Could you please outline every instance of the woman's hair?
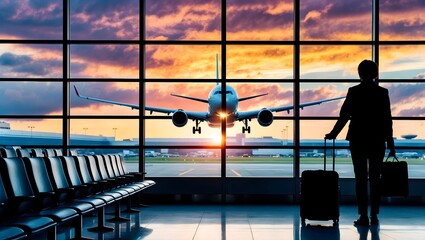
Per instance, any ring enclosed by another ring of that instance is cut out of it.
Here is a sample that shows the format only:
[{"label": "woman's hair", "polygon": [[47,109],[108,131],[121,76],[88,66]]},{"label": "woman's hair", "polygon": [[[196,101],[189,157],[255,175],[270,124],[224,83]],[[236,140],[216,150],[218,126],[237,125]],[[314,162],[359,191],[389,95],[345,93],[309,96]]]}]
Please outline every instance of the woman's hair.
[{"label": "woman's hair", "polygon": [[372,80],[378,77],[378,67],[376,63],[372,61],[368,60],[363,60],[358,66],[358,73],[361,79],[368,80]]}]

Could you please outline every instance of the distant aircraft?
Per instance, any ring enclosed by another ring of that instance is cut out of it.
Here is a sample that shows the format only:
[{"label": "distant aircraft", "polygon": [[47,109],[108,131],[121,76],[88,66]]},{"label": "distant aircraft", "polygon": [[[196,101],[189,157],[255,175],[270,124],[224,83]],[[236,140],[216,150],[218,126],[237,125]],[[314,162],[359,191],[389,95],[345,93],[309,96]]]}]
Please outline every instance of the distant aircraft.
[{"label": "distant aircraft", "polygon": [[[182,109],[171,109],[146,106],[144,109],[152,114],[154,112],[164,113],[168,115],[172,113],[172,122],[177,127],[182,127],[186,125],[189,119],[195,121],[195,125],[191,131],[194,135],[197,131],[200,135],[201,131],[200,123],[206,121],[210,127],[221,127],[222,118],[226,118],[226,127],[233,127],[235,121],[239,121],[243,122],[242,133],[246,132],[250,133],[251,129],[248,123],[251,119],[256,118],[259,124],[264,127],[271,125],[273,121],[273,112],[287,111],[289,113],[295,106],[285,106],[269,108],[263,108],[258,110],[246,111],[237,111],[239,102],[267,95],[267,93],[251,96],[239,98],[235,90],[231,86],[227,85],[225,91],[222,91],[222,87],[218,82],[217,85],[213,88],[209,94],[208,99],[204,99],[193,97],[171,94],[171,96],[183,98],[208,104],[208,111],[202,112],[187,111]],[[139,109],[139,105],[132,104],[96,98],[84,96],[79,93],[75,85],[73,86],[78,97],[90,100],[129,107],[132,109]],[[333,98],[299,104],[301,109],[308,106],[317,105],[322,103],[341,99],[346,97],[339,97]],[[226,110],[222,111],[221,101],[222,97],[222,94],[226,94]],[[218,80],[218,55],[216,55],[216,77]]]}]

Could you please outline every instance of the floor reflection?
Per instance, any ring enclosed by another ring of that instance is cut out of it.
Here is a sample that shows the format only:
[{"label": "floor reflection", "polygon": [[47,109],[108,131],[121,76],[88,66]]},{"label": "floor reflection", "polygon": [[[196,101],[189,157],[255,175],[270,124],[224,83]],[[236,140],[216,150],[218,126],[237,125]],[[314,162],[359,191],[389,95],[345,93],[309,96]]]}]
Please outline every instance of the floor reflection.
[{"label": "floor reflection", "polygon": [[[339,224],[333,225],[331,221],[307,221],[305,226],[300,223],[299,206],[295,205],[275,205],[271,206],[261,205],[152,205],[146,208],[139,208],[140,213],[122,213],[123,217],[130,218],[131,221],[120,223],[105,223],[109,227],[113,227],[115,231],[106,233],[94,233],[86,230],[97,225],[95,216],[84,216],[84,228],[83,235],[90,238],[104,240],[114,239],[175,240],[242,240],[273,240],[277,239],[290,240],[390,240],[406,239],[425,240],[425,226],[421,223],[425,222],[425,208],[418,206],[383,206],[380,216],[380,226],[360,227],[353,226],[353,222],[357,217],[357,211],[355,206],[341,206]],[[71,227],[62,226],[58,231],[57,239],[72,239],[75,234]],[[113,216],[106,215],[107,220]]]}]

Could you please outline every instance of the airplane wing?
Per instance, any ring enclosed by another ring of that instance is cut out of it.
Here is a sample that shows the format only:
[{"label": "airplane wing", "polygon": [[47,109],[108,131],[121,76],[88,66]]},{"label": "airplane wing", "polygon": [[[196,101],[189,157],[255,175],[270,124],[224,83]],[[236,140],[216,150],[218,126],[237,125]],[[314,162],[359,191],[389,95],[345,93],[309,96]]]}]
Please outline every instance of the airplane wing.
[{"label": "airplane wing", "polygon": [[123,106],[130,107],[132,109],[139,109],[139,105],[132,104],[120,102],[113,101],[102,99],[90,97],[81,95],[78,91],[75,85],[74,84],[74,88],[77,96],[84,99],[95,101],[107,103],[112,104]]},{"label": "airplane wing", "polygon": [[[264,109],[260,109],[260,110],[247,111],[243,112],[238,112],[237,116],[237,120],[241,121],[245,119],[257,118],[259,112]],[[345,98],[346,97],[336,97],[338,98],[333,98],[321,100],[311,102],[301,103],[300,105],[301,110],[302,108],[314,105],[318,105],[325,102],[333,101]],[[286,106],[270,108],[264,108],[273,112],[277,112],[286,111],[289,113],[290,110],[294,109],[294,108],[293,104],[292,106]]]},{"label": "airplane wing", "polygon": [[[129,107],[132,109],[140,109],[139,105],[113,101],[109,100],[90,97],[81,95],[78,91],[75,85],[74,88],[77,96],[81,98],[94,101],[123,106]],[[164,113],[169,115],[177,111],[182,110],[183,109],[171,109],[154,107],[146,106],[145,109],[146,111],[150,111],[151,115],[154,112]],[[207,120],[208,114],[207,112],[191,112],[185,111],[185,112],[188,116],[189,119],[195,120],[200,120],[202,121]],[[185,97],[183,96],[178,96],[181,97]],[[190,97],[186,97],[184,98],[188,98]]]},{"label": "airplane wing", "polygon": [[189,119],[194,120],[199,120],[203,121],[207,120],[208,116],[208,112],[195,112],[185,111],[182,109],[172,109],[153,107],[147,106],[146,105],[145,110],[150,112],[151,115],[154,112],[164,113],[168,115],[178,111],[183,111],[187,114]]}]

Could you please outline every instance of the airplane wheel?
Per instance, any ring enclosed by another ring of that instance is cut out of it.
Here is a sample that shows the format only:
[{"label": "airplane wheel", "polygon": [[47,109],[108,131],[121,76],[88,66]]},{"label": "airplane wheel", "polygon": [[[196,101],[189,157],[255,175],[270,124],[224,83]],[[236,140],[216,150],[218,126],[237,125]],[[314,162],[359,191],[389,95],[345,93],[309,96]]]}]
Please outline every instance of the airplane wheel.
[{"label": "airplane wheel", "polygon": [[242,133],[245,133],[245,127],[242,127]]},{"label": "airplane wheel", "polygon": [[196,130],[194,126],[192,129],[192,133],[195,134],[196,132]]},{"label": "airplane wheel", "polygon": [[250,125],[247,129],[247,131],[249,134],[251,130]]},{"label": "airplane wheel", "polygon": [[199,134],[201,134],[201,127],[199,127],[198,130],[199,130]]}]

